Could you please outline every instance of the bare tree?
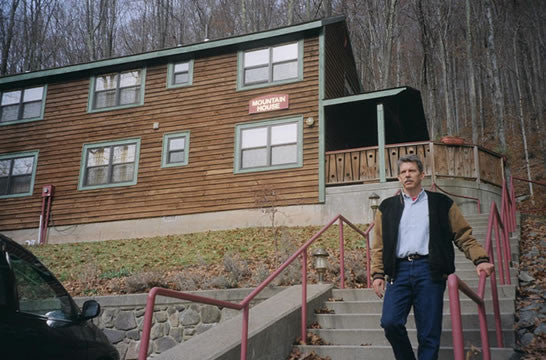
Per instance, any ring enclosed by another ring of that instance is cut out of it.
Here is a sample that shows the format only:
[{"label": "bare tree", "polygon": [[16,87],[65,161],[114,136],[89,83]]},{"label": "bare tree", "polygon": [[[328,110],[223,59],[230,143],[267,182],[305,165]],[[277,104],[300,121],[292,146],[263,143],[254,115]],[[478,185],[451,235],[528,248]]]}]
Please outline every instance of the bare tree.
[{"label": "bare tree", "polygon": [[5,8],[5,3],[1,4],[0,11],[0,38],[2,46],[1,56],[0,63],[0,76],[6,75],[8,71],[8,58],[10,53],[11,45],[13,41],[14,36],[15,20],[15,15],[20,2],[20,0],[12,0],[9,5],[9,9],[7,18],[7,22],[4,14]]}]

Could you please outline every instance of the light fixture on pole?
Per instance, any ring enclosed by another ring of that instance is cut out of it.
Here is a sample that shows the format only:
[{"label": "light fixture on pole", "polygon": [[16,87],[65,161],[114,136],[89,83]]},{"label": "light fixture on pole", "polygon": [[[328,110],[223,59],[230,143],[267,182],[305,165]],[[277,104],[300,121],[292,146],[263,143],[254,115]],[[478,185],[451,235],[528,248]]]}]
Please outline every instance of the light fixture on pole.
[{"label": "light fixture on pole", "polygon": [[323,248],[319,248],[314,251],[312,255],[314,258],[314,266],[316,271],[317,271],[319,278],[319,283],[323,283],[324,277],[324,272],[325,274],[327,267],[328,269],[328,263],[327,259],[329,256],[328,252],[324,249]]},{"label": "light fixture on pole", "polygon": [[375,219],[376,211],[378,209],[379,205],[379,199],[380,199],[379,195],[374,192],[369,197],[369,203],[373,213],[373,219]]}]

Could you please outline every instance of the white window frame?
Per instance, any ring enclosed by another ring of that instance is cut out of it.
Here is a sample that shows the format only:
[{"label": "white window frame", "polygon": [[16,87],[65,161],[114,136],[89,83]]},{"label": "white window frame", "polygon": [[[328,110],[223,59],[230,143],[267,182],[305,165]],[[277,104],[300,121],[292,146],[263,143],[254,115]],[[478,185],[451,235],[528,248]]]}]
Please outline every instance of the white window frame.
[{"label": "white window frame", "polygon": [[[303,116],[296,116],[294,117],[280,118],[248,123],[236,124],[235,132],[234,174],[242,173],[268,171],[274,170],[295,168],[303,166]],[[271,128],[281,125],[286,125],[288,124],[296,124],[297,127],[296,142],[283,144],[278,146],[295,144],[297,149],[296,162],[272,165],[271,166],[272,150],[275,146],[271,144]],[[242,144],[243,140],[242,135],[242,131],[250,129],[259,129],[262,128],[267,128],[267,144],[258,148],[265,148],[267,153],[266,166],[260,166],[243,168],[242,164],[243,154]]]}]

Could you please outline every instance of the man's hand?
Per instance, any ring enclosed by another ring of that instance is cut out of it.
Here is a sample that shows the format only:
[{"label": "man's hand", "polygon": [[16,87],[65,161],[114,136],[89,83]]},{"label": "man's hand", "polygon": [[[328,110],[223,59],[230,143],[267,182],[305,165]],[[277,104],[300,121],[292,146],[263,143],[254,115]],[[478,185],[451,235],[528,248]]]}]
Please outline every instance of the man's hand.
[{"label": "man's hand", "polygon": [[376,294],[379,298],[383,298],[383,296],[385,285],[384,279],[379,278],[374,280],[373,281],[373,288]]},{"label": "man's hand", "polygon": [[489,277],[494,270],[494,265],[490,263],[486,262],[485,262],[478,264],[476,268],[479,277],[482,271],[485,272],[487,278],[488,277]]}]

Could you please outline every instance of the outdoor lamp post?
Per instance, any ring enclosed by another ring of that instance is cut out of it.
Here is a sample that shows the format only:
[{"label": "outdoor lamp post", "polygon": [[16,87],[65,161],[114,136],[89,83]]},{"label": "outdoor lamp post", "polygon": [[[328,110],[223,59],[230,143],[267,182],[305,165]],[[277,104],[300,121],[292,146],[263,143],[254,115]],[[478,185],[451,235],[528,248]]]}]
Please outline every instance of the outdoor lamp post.
[{"label": "outdoor lamp post", "polygon": [[369,197],[369,203],[373,213],[373,217],[372,221],[376,220],[375,219],[376,211],[378,209],[379,205],[379,199],[380,199],[379,195],[374,192]]},{"label": "outdoor lamp post", "polygon": [[323,248],[319,248],[314,251],[312,255],[314,258],[314,266],[319,276],[319,283],[323,283],[324,272],[325,273],[328,266],[328,262],[327,259],[329,255],[327,251]]}]

